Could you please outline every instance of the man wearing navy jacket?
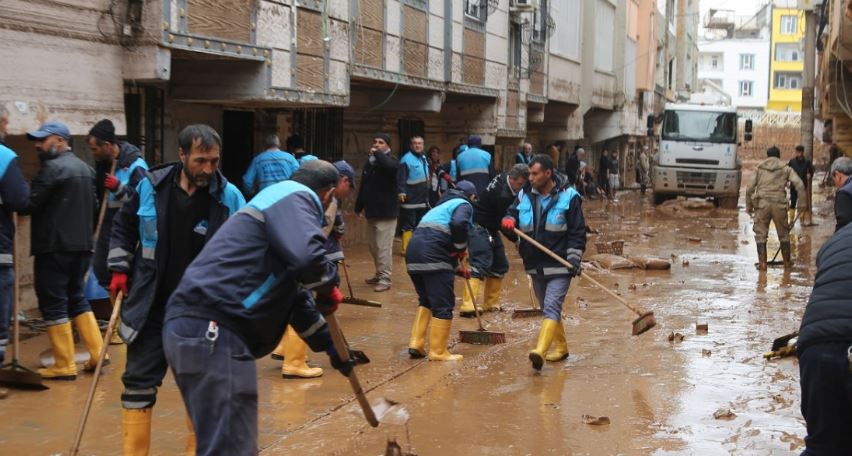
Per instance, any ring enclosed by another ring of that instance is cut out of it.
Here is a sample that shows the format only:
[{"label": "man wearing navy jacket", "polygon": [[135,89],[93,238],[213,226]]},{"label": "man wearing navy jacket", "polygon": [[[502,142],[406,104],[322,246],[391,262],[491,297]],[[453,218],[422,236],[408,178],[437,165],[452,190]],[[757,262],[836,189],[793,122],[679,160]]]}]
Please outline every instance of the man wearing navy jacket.
[{"label": "man wearing navy jacket", "polygon": [[427,159],[424,154],[424,139],[419,136],[413,136],[410,140],[410,149],[400,159],[397,178],[398,196],[400,203],[400,220],[402,240],[402,255],[405,256],[406,249],[414,230],[422,217],[429,209],[429,199],[430,185],[429,181],[430,169]]}]

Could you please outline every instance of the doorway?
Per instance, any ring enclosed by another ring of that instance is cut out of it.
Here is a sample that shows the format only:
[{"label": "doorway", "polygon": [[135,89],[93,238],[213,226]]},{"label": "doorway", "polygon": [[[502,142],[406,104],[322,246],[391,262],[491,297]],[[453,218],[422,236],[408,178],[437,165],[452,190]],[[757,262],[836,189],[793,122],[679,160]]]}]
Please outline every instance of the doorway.
[{"label": "doorway", "polygon": [[220,169],[228,180],[242,190],[242,177],[254,157],[254,113],[250,111],[239,111],[225,110],[223,116],[222,139],[223,145],[222,149]]}]

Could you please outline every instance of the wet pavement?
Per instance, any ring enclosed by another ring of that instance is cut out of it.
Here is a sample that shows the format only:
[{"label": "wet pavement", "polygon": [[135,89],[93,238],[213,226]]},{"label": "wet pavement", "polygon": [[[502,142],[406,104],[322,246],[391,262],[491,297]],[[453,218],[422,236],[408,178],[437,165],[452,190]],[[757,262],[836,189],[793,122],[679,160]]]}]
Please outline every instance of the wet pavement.
[{"label": "wet pavement", "polygon": [[[404,450],[420,455],[445,454],[486,455],[597,454],[789,454],[803,450],[804,423],[799,411],[798,366],[794,358],[766,361],[762,356],[775,338],[797,329],[814,276],[814,256],[834,227],[831,202],[816,194],[814,227],[793,229],[794,269],[785,273],[781,267],[758,273],[750,218],[742,210],[654,208],[650,196],[625,190],[615,202],[589,201],[584,206],[587,223],[600,233],[589,237],[587,256],[595,253],[595,241],[625,240],[624,253],[673,259],[671,271],[620,270],[591,273],[626,299],[654,311],[659,325],[641,336],[630,336],[631,311],[582,280],[573,282],[563,310],[571,355],[566,362],[547,364],[540,374],[532,369],[526,355],[537,335],[539,319],[511,320],[511,309],[530,306],[527,282],[511,244],[506,248],[513,267],[504,282],[503,312],[485,315],[488,330],[506,332],[507,343],[495,346],[455,345],[453,350],[466,356],[462,362],[444,363],[408,359],[405,352],[417,298],[398,253],[394,258],[394,286],[389,293],[374,293],[362,281],[373,273],[366,247],[351,249],[347,255],[356,296],[383,302],[381,309],[344,305],[337,315],[350,343],[368,354],[373,362],[356,370],[369,396],[401,401],[412,415],[408,425],[370,428],[360,415],[346,379],[329,368],[325,355],[313,355],[313,362],[327,369],[324,378],[305,380],[282,380],[279,362],[266,358],[258,361],[260,396],[260,451],[265,455],[288,454],[381,455],[388,439],[396,439]],[[81,374],[76,382],[50,382],[51,390],[40,392],[13,391],[0,403],[0,445],[3,454],[67,454],[92,377]],[[104,370],[80,453],[94,455],[121,454],[120,377],[124,360],[123,347],[112,347],[113,364]],[[183,405],[170,374],[160,391],[154,414],[152,454],[179,454],[183,448],[185,436]],[[48,342],[44,335],[23,342],[23,362],[32,368]],[[582,415],[608,416],[610,424],[593,426],[582,421]],[[453,330],[476,330],[475,320],[455,319]],[[729,409],[735,415],[726,419],[713,418],[718,409]],[[709,332],[696,334],[695,323],[707,322]],[[773,232],[769,242],[770,256],[779,247]],[[684,341],[668,341],[671,332],[684,334]]]}]

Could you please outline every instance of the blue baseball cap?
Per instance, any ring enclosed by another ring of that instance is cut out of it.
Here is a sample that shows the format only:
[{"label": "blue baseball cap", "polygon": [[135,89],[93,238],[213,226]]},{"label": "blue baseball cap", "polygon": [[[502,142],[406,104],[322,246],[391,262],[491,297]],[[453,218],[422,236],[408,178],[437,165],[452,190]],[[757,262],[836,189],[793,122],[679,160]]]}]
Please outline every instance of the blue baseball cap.
[{"label": "blue baseball cap", "polygon": [[462,192],[468,197],[477,194],[476,186],[471,182],[466,180],[462,180],[455,184],[455,189]]},{"label": "blue baseball cap", "polygon": [[339,174],[348,178],[351,186],[354,190],[355,186],[355,173],[353,167],[344,160],[340,160],[333,163]]},{"label": "blue baseball cap", "polygon": [[29,132],[27,134],[27,138],[32,141],[44,139],[52,135],[56,135],[68,140],[71,136],[70,132],[67,126],[60,122],[54,121],[48,121],[41,125],[38,130]]}]

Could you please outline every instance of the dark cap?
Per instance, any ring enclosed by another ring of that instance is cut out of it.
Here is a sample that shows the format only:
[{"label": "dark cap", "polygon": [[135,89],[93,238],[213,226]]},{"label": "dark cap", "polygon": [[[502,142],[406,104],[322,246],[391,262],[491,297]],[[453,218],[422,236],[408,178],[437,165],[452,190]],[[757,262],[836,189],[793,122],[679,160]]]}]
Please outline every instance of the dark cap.
[{"label": "dark cap", "polygon": [[348,178],[351,186],[354,191],[355,187],[355,173],[353,167],[344,160],[340,160],[333,163],[333,164],[341,176]]},{"label": "dark cap", "polygon": [[96,123],[89,132],[89,136],[114,144],[116,139],[115,134],[115,125],[108,119],[103,119]]},{"label": "dark cap", "polygon": [[455,184],[455,189],[463,193],[468,196],[476,195],[477,191],[475,185],[471,182],[466,180],[462,180]]},{"label": "dark cap", "polygon": [[470,147],[478,147],[482,145],[482,141],[480,136],[476,135],[470,135],[467,141],[467,145]]},{"label": "dark cap", "polygon": [[62,123],[55,121],[48,121],[41,125],[38,130],[29,132],[27,134],[27,139],[34,141],[43,139],[53,135],[56,135],[68,140],[71,136],[69,129]]},{"label": "dark cap", "polygon": [[796,151],[804,151],[805,149],[804,145],[798,144],[795,148]]},{"label": "dark cap", "polygon": [[374,134],[372,139],[382,139],[386,144],[391,145],[391,139],[389,135],[385,133],[381,132],[377,132],[379,133]]}]

